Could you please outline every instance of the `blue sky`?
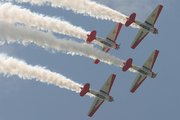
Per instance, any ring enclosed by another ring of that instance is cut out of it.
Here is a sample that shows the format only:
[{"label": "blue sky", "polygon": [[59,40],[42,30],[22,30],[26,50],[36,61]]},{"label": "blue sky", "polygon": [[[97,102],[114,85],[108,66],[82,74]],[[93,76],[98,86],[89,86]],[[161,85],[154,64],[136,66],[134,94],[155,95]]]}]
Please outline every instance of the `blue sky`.
[{"label": "blue sky", "polygon": [[[162,4],[164,7],[155,25],[155,27],[159,29],[159,34],[155,35],[151,33],[143,40],[135,50],[131,49],[130,46],[138,31],[138,28],[127,27],[123,26],[117,39],[117,43],[121,43],[121,47],[118,51],[113,49],[108,53],[126,61],[129,58],[133,58],[133,64],[140,66],[143,65],[146,60],[152,52],[156,49],[160,51],[158,57],[154,66],[153,71],[158,73],[157,77],[154,79],[148,77],[136,91],[135,93],[130,93],[129,90],[137,74],[129,71],[123,73],[121,67],[117,67],[113,65],[109,65],[102,62],[97,65],[94,64],[92,59],[82,56],[74,56],[59,52],[54,53],[51,51],[46,50],[34,44],[32,44],[25,46],[16,43],[0,45],[0,52],[5,53],[9,56],[20,59],[33,66],[37,65],[44,66],[51,71],[59,73],[76,82],[81,84],[90,83],[92,89],[99,90],[110,75],[111,74],[115,74],[117,75],[113,86],[109,95],[113,96],[115,101],[111,103],[107,101],[99,108],[92,118],[88,118],[87,114],[94,99],[88,96],[80,97],[78,93],[62,88],[37,81],[35,79],[29,80],[24,80],[16,76],[5,76],[0,73],[0,120],[32,120],[67,119],[109,119],[142,120],[146,119],[147,120],[172,119],[176,120],[180,119],[179,113],[180,109],[179,100],[180,102],[179,89],[180,84],[179,77],[179,62],[180,58],[179,39],[179,28],[178,30],[180,16],[179,13],[179,6],[180,2],[177,0],[167,1],[169,0],[143,0],[145,1],[135,0],[138,2],[132,2],[132,0],[102,0],[96,1],[128,16],[135,11],[137,15],[137,20],[144,21],[158,4]],[[43,14],[53,17],[60,17],[76,26],[80,26],[87,31],[96,30],[98,36],[105,38],[116,24],[117,23],[107,20],[96,19],[91,17],[73,13],[71,10],[67,11],[60,8],[54,8],[50,6],[33,6],[28,3],[19,4],[14,2],[13,4],[20,6],[36,13]],[[59,34],[55,34],[57,37],[69,39],[70,38],[78,42],[83,42],[85,41],[74,37]],[[96,49],[101,46],[95,45]]]}]

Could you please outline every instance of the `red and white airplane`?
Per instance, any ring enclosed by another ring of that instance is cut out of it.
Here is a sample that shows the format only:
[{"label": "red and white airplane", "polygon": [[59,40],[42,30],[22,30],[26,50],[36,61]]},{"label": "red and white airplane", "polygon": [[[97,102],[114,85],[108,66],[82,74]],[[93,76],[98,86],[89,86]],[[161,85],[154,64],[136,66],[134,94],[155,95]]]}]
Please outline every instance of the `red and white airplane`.
[{"label": "red and white airplane", "polygon": [[[107,53],[111,48],[113,48],[117,50],[120,48],[120,43],[119,46],[117,43],[116,45],[116,40],[121,29],[122,25],[121,23],[117,23],[116,25],[106,38],[106,39],[98,37],[96,37],[96,33],[97,33],[95,30],[90,33],[90,34],[91,35],[87,34],[88,38],[87,37],[86,43],[90,44],[88,43],[90,43],[94,40],[95,40],[101,43],[99,44],[103,44],[102,45],[100,49],[101,50]],[[93,61],[95,62],[93,63],[97,64],[101,61],[97,59]]]},{"label": "red and white airplane", "polygon": [[115,74],[111,74],[107,81],[104,84],[100,90],[100,91],[89,90],[90,84],[88,83],[85,84],[83,88],[81,88],[80,96],[83,96],[88,92],[94,95],[95,95],[95,99],[88,113],[89,118],[90,117],[94,116],[93,115],[106,99],[107,101],[111,102],[114,101],[113,97],[108,95],[110,94],[109,93],[110,91],[116,76]]},{"label": "red and white airplane", "polygon": [[156,34],[158,33],[158,29],[156,28],[154,28],[154,24],[155,24],[158,17],[163,7],[162,5],[158,5],[148,18],[147,18],[145,22],[143,23],[139,21],[135,20],[136,14],[137,13],[132,13],[128,19],[127,17],[127,20],[125,24],[126,28],[127,27],[133,23],[138,24],[136,25],[140,26],[140,29],[131,45],[131,48],[134,49],[137,47],[137,46],[144,38],[149,32],[153,32],[151,33]]},{"label": "red and white airplane", "polygon": [[159,53],[159,51],[158,50],[154,50],[153,52],[147,60],[142,67],[137,67],[139,66],[132,65],[132,60],[133,62],[132,58],[129,58],[126,62],[126,64],[124,61],[124,65],[122,69],[124,72],[128,70],[130,68],[131,68],[137,71],[138,73],[138,74],[135,80],[130,89],[130,92],[134,93],[135,91],[142,83],[147,77],[148,76],[152,78],[155,78],[157,74],[156,75],[153,71],[152,73],[152,69],[154,65],[154,64]]}]

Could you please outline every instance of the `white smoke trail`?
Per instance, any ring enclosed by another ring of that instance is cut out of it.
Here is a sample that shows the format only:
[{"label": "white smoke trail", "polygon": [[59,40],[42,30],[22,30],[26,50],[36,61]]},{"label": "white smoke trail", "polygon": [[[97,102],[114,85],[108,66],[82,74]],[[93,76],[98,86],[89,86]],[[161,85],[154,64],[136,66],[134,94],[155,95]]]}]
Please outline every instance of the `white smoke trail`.
[{"label": "white smoke trail", "polygon": [[[111,20],[115,22],[120,22],[124,24],[125,24],[127,16],[106,6],[100,4],[90,0],[14,0],[19,3],[26,2],[28,2],[33,5],[35,4],[40,6],[45,5],[49,5],[49,4],[53,7],[57,7],[66,9],[67,10],[71,10],[75,13],[79,13],[84,15],[88,15],[92,17],[95,17],[97,19],[101,18],[99,19]],[[136,28],[139,27],[135,24],[131,24],[132,27]],[[5,1],[14,1],[12,0],[2,0]]]},{"label": "white smoke trail", "polygon": [[[15,26],[12,24],[5,22],[1,21],[0,24],[0,36],[1,38],[9,43],[13,42],[17,42],[23,44],[24,42],[26,46],[27,43],[34,43],[44,48],[52,48],[58,51],[68,51],[68,54],[77,55],[83,55],[90,58],[95,59],[97,58],[103,62],[110,64],[113,64],[117,66],[121,66],[122,68],[124,61],[117,58],[107,53],[101,51],[97,49],[90,45],[86,44],[79,43],[71,40],[58,39],[50,33],[46,33],[36,30],[38,29],[33,29],[26,26]],[[131,70],[129,71],[133,71],[133,72],[135,71]]]},{"label": "white smoke trail", "polygon": [[[37,66],[33,66],[29,65],[26,63],[24,61],[13,58],[1,53],[0,56],[0,73],[3,73],[5,75],[16,75],[20,78],[25,79],[36,79],[36,80],[44,83],[53,84],[60,87],[61,88],[65,88],[77,92],[75,93],[79,93],[81,91],[80,87],[82,87],[82,85],[77,83],[55,72],[51,72],[51,71],[46,69],[43,67]],[[94,95],[88,94],[91,97]]]},{"label": "white smoke trail", "polygon": [[58,33],[72,36],[86,40],[87,38],[87,33],[89,33],[90,32],[86,31],[80,27],[73,26],[73,25],[68,22],[60,20],[59,18],[54,18],[50,17],[40,14],[33,13],[30,11],[26,9],[22,9],[21,7],[14,5],[13,5],[10,3],[5,3],[0,6],[0,19],[5,20],[10,20],[15,23],[16,22],[22,23],[26,25],[27,26],[31,26],[39,28],[39,29],[52,31]]}]

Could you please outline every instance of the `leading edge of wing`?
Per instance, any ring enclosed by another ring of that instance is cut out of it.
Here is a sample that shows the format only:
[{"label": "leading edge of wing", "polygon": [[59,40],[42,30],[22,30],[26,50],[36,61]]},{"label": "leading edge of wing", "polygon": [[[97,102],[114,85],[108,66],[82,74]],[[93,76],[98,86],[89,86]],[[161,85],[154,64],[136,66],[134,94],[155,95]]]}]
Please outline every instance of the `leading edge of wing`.
[{"label": "leading edge of wing", "polygon": [[130,89],[130,92],[134,93],[136,90],[142,83],[147,77],[146,75],[143,75],[139,73],[138,74],[132,85]]},{"label": "leading edge of wing", "polygon": [[88,116],[91,117],[94,115],[94,114],[102,104],[102,103],[105,101],[101,99],[96,97],[88,113]]},{"label": "leading edge of wing", "polygon": [[143,37],[147,37],[146,36],[149,32],[146,31],[142,29],[140,29],[134,40],[131,45],[131,48],[134,49],[135,49],[140,42],[145,38]]}]

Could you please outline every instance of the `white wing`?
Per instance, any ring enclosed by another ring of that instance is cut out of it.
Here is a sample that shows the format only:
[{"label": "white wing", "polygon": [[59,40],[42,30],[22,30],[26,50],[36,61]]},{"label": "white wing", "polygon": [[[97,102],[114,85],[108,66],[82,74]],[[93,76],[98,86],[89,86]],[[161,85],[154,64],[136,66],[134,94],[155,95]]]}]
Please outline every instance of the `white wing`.
[{"label": "white wing", "polygon": [[[102,46],[101,46],[100,50],[107,53],[110,49],[110,48]],[[99,59],[95,59],[94,62],[96,64],[97,64],[101,61]]]},{"label": "white wing", "polygon": [[148,25],[154,26],[155,23],[163,7],[162,5],[158,5],[148,18],[146,19],[145,23],[150,24]]},{"label": "white wing", "polygon": [[138,73],[138,74],[132,85],[130,89],[130,92],[134,93],[135,91],[142,83],[147,77],[147,76],[140,73]]},{"label": "white wing", "polygon": [[110,76],[104,84],[100,90],[102,92],[106,94],[109,94],[110,91],[116,76],[115,74],[111,74]]},{"label": "white wing", "polygon": [[149,70],[151,70],[153,67],[159,52],[158,50],[154,50],[152,54],[150,56],[146,61],[143,66],[145,68]]},{"label": "white wing", "polygon": [[117,23],[116,25],[106,38],[106,39],[114,42],[115,43],[119,33],[121,29],[122,25],[121,23]]},{"label": "white wing", "polygon": [[135,38],[131,45],[131,48],[134,49],[137,47],[137,46],[144,38],[149,32],[141,28]]},{"label": "white wing", "polygon": [[96,97],[88,113],[89,118],[90,117],[94,116],[93,115],[101,105],[101,104],[105,101],[101,99]]},{"label": "white wing", "polygon": [[107,53],[110,49],[109,47],[101,46],[100,50]]}]

